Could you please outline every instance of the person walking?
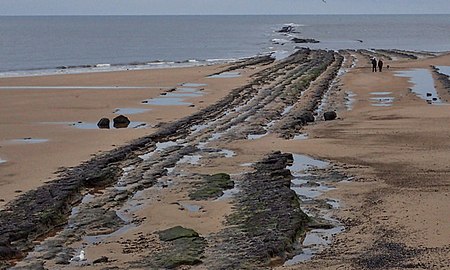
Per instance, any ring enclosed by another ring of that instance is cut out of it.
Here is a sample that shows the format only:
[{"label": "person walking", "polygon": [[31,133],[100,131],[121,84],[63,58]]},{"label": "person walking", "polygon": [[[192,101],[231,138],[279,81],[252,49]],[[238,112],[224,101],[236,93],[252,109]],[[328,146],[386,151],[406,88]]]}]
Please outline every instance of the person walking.
[{"label": "person walking", "polygon": [[376,58],[372,58],[371,62],[372,64],[372,72],[376,72],[377,70],[377,62]]},{"label": "person walking", "polygon": [[378,66],[379,72],[382,72],[383,65],[383,61],[380,59],[378,62]]}]

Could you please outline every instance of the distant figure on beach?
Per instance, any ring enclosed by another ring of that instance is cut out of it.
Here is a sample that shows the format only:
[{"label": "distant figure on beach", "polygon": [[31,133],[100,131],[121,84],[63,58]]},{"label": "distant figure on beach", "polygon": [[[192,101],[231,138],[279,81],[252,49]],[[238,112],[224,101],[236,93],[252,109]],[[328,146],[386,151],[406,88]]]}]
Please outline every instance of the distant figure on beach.
[{"label": "distant figure on beach", "polygon": [[372,64],[372,72],[376,72],[377,70],[377,62],[376,58],[372,58],[371,62]]},{"label": "distant figure on beach", "polygon": [[383,61],[380,59],[378,62],[378,66],[379,72],[382,72],[383,65]]}]

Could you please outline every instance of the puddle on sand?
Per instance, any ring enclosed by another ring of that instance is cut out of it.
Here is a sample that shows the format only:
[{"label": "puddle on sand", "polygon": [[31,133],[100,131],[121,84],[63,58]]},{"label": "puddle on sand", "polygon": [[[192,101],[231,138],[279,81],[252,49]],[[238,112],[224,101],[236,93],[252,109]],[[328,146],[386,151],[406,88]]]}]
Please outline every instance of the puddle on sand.
[{"label": "puddle on sand", "polygon": [[177,165],[180,164],[188,164],[195,165],[199,164],[199,162],[202,156],[200,155],[185,155],[176,163]]},{"label": "puddle on sand", "polygon": [[372,92],[369,94],[373,95],[378,96],[384,96],[392,94],[392,92]]},{"label": "puddle on sand", "polygon": [[198,212],[204,207],[197,205],[182,202],[178,202],[178,203],[182,208],[182,210],[187,210],[189,212]]},{"label": "puddle on sand", "polygon": [[32,137],[28,138],[14,139],[8,141],[9,143],[16,144],[35,144],[44,143],[49,141],[50,140],[46,139],[30,138]]},{"label": "puddle on sand", "polygon": [[223,154],[225,157],[226,158],[230,158],[236,155],[236,153],[234,151],[226,149],[221,149],[221,151],[219,153]]},{"label": "puddle on sand", "polygon": [[401,77],[405,77],[409,78],[409,82],[413,83],[412,92],[415,93],[419,97],[426,101],[430,104],[442,104],[442,102],[438,95],[434,85],[434,80],[431,73],[428,69],[410,69],[412,70],[400,71],[395,72],[396,76]]},{"label": "puddle on sand", "polygon": [[291,259],[285,262],[284,266],[289,266],[293,265],[310,260],[311,260],[314,255],[324,250],[326,246],[330,245],[332,240],[333,236],[344,231],[344,226],[337,226],[331,229],[315,229],[308,232],[302,244],[302,253],[295,256]]},{"label": "puddle on sand", "polygon": [[[101,129],[96,125],[98,124],[97,123],[89,122],[40,122],[40,124],[57,125],[65,125],[76,128],[80,129]],[[130,122],[130,123],[127,128],[145,128],[148,127],[146,123],[142,122]],[[121,128],[112,128],[108,129],[102,129],[100,130],[114,130],[123,129]],[[125,129],[127,129],[126,128],[122,128]]]},{"label": "puddle on sand", "polygon": [[356,100],[355,98],[357,95],[351,91],[346,91],[345,94],[345,105],[347,110],[350,111],[353,109],[353,106]]},{"label": "puddle on sand", "polygon": [[450,76],[450,66],[436,66],[436,67],[439,71],[439,72],[448,76]]},{"label": "puddle on sand", "polygon": [[287,114],[291,111],[294,106],[295,105],[289,105],[291,106],[287,106],[283,111],[281,114],[281,116],[283,116]]},{"label": "puddle on sand", "polygon": [[199,83],[185,83],[181,84],[182,86],[187,87],[198,87],[207,86],[207,84]]},{"label": "puddle on sand", "polygon": [[224,72],[222,73],[221,73],[213,75],[208,76],[207,78],[236,78],[241,76],[242,75],[238,72]]},{"label": "puddle on sand", "polygon": [[200,132],[201,131],[209,127],[209,124],[197,124],[199,125],[195,125],[190,128],[190,130],[194,133]]},{"label": "puddle on sand", "polygon": [[304,175],[304,171],[308,169],[317,168],[321,169],[326,168],[329,164],[330,163],[326,162],[309,157],[309,156],[297,154],[293,154],[293,156],[294,160],[292,165],[287,167],[292,172],[293,176],[298,176],[298,175],[302,176]]},{"label": "puddle on sand", "polygon": [[250,167],[254,165],[254,163],[243,163],[238,166],[245,167]]},{"label": "puddle on sand", "polygon": [[[329,166],[329,162],[320,161],[304,155],[294,154],[294,160],[292,165],[287,167],[295,178],[291,182],[291,189],[294,190],[302,201],[310,201],[314,203],[314,199],[334,188],[332,188],[323,183],[324,180],[316,182],[310,182],[310,177],[314,175],[314,172],[309,173],[308,170],[315,168],[323,169]],[[315,229],[308,231],[301,245],[301,252],[283,264],[286,266],[292,265],[309,260],[316,254],[324,250],[331,243],[333,236],[343,231],[344,227],[336,220],[331,217],[331,209],[319,208],[319,213],[317,216],[331,224],[335,224],[334,228],[326,229]],[[340,204],[338,200],[328,199],[325,201],[335,209],[340,207]],[[307,214],[309,214],[309,209],[318,209],[314,207],[302,204],[303,205],[302,210]]]},{"label": "puddle on sand", "polygon": [[165,97],[171,98],[172,97],[182,98],[185,97],[199,97],[204,95],[202,93],[192,92],[170,92],[165,95]]},{"label": "puddle on sand", "polygon": [[[69,125],[79,129],[100,129],[97,125],[97,123],[81,122],[78,122],[74,123],[70,123]],[[129,126],[126,128],[142,128],[146,127],[146,123],[142,122],[130,122]],[[111,128],[114,129],[121,129],[119,128]]]},{"label": "puddle on sand", "polygon": [[116,108],[113,113],[118,114],[126,115],[131,114],[138,114],[146,112],[151,110],[151,109],[133,108]]},{"label": "puddle on sand", "polygon": [[305,180],[300,178],[296,178],[292,180],[291,189],[295,191],[298,196],[303,200],[310,200],[318,197],[324,193],[333,189],[335,189],[324,185],[322,185],[318,183],[311,183],[307,180]]},{"label": "puddle on sand", "polygon": [[259,139],[264,137],[269,133],[266,133],[262,134],[251,134],[247,135],[247,140],[254,140]]},{"label": "puddle on sand", "polygon": [[172,141],[169,141],[165,142],[157,142],[156,145],[156,149],[147,153],[137,156],[140,158],[145,161],[146,160],[150,159],[150,157],[154,155],[156,152],[160,152],[170,147],[180,145],[176,142]]},{"label": "puddle on sand", "polygon": [[299,134],[294,136],[293,140],[305,140],[309,138],[309,135],[305,133],[301,134]]},{"label": "puddle on sand", "polygon": [[392,106],[395,99],[393,98],[395,97],[391,97],[385,96],[387,97],[376,96],[378,97],[373,97],[369,99],[371,103],[371,106],[382,107],[388,107]]},{"label": "puddle on sand", "polygon": [[156,106],[182,106],[187,105],[185,106],[192,105],[192,103],[191,103],[183,101],[185,100],[184,98],[176,97],[157,97],[159,98],[147,99],[149,100],[144,100],[143,103]]},{"label": "puddle on sand", "polygon": [[174,93],[195,93],[201,95],[203,95],[203,93],[198,90],[200,89],[189,87],[178,87],[180,88],[176,88],[175,91],[170,92],[167,94]]},{"label": "puddle on sand", "polygon": [[232,189],[228,189],[223,191],[223,195],[216,199],[216,201],[220,201],[229,199],[233,197],[238,193],[240,192],[240,190],[237,184],[235,183],[234,187]]},{"label": "puddle on sand", "polygon": [[71,213],[71,214],[68,219],[68,223],[69,227],[73,226],[73,222],[71,222],[79,212],[81,205],[89,203],[93,201],[95,197],[95,195],[88,193],[82,198],[82,199],[79,205],[75,207],[72,208]]}]

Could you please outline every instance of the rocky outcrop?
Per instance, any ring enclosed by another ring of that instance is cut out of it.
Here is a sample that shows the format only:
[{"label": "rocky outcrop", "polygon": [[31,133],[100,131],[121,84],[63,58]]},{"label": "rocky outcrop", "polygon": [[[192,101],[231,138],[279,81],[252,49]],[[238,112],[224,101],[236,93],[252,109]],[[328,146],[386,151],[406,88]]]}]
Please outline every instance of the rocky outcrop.
[{"label": "rocky outcrop", "polygon": [[273,259],[284,261],[296,242],[299,235],[304,229],[308,221],[308,216],[301,211],[298,198],[294,191],[290,189],[292,175],[286,166],[294,161],[292,155],[276,152],[254,165],[256,171],[245,175],[239,186],[240,190],[235,203],[235,212],[226,219],[228,227],[213,237],[215,244],[210,251],[212,254],[204,265],[209,269],[255,269],[268,267]]},{"label": "rocky outcrop", "polygon": [[291,25],[286,25],[284,26],[279,30],[276,32],[283,33],[295,33],[296,31],[295,32],[295,27]]},{"label": "rocky outcrop", "polygon": [[205,239],[192,229],[188,229],[180,226],[176,226],[163,231],[158,232],[159,237],[165,247],[151,255],[131,263],[132,269],[173,269],[185,265],[196,265],[202,263],[204,251],[205,251],[206,243]]},{"label": "rocky outcrop", "polygon": [[[66,226],[64,230],[72,236],[81,237],[105,231],[106,226],[111,231],[121,226],[121,221],[110,210],[126,201],[136,190],[150,187],[168,173],[166,168],[173,168],[182,156],[196,151],[194,146],[174,146],[160,153],[159,159],[145,162],[138,156],[156,150],[156,144],[188,138],[198,138],[199,134],[191,135],[193,126],[208,123],[220,124],[220,131],[249,124],[263,126],[271,121],[291,121],[294,114],[281,115],[285,104],[292,104],[303,99],[302,94],[308,87],[310,82],[319,76],[334,60],[334,52],[316,51],[302,49],[289,57],[257,72],[249,83],[233,90],[221,100],[187,117],[160,126],[158,131],[109,152],[100,154],[78,166],[62,171],[58,178],[37,189],[26,193],[0,211],[0,246],[10,248],[19,255],[24,255],[33,248],[36,239],[44,236],[59,226],[66,224],[73,206],[81,201],[81,192],[88,188],[101,189],[123,180],[123,168],[134,164],[137,169],[132,171],[124,184],[129,185],[129,189],[119,192],[112,189],[103,190],[105,200],[94,204],[98,212],[85,209],[80,209],[83,224],[74,227]],[[284,245],[286,239],[290,239],[298,224],[297,205],[286,205],[296,201],[289,190],[289,172],[281,168],[286,164],[279,164],[273,158],[266,164],[268,169],[258,168],[259,174],[246,176],[250,180],[244,186],[243,198],[238,203],[241,213],[248,213],[249,216],[241,215],[235,216],[242,225],[235,229],[243,231],[248,236],[240,240],[238,230],[232,233],[242,249],[246,251],[248,242],[262,250],[263,255],[253,248],[249,251],[250,261],[258,257],[264,261],[273,256],[277,256],[290,247],[290,242]],[[258,235],[252,241],[251,226],[258,223],[254,220],[268,217],[255,231],[259,233],[266,233],[271,239],[263,239]],[[313,111],[309,96],[306,106],[294,111]],[[281,220],[279,232],[271,233],[277,226],[269,212],[274,213],[273,218]],[[205,138],[212,135],[212,127],[200,133]],[[221,119],[226,113],[239,110],[239,114],[230,114],[231,119]],[[54,250],[61,249],[66,240],[62,238]],[[289,158],[279,154],[276,157],[286,163]],[[228,182],[218,187],[222,189],[233,186]],[[320,99],[320,93],[311,95],[313,100]],[[52,252],[43,256],[52,258],[58,253]],[[58,262],[66,263],[68,258],[58,258]],[[278,127],[274,126],[272,132],[279,132]],[[259,244],[261,240],[267,241],[267,245]],[[231,216],[229,224],[236,224]],[[326,87],[326,82],[315,90]],[[251,208],[259,211],[250,213]],[[261,205],[255,199],[263,200]],[[272,62],[267,59],[262,64]],[[247,220],[253,215],[255,219]],[[288,218],[294,212],[294,217]],[[201,241],[196,238],[195,243]],[[45,257],[36,257],[40,260]],[[71,253],[64,251],[66,255]],[[215,197],[220,196],[218,192]]]},{"label": "rocky outcrop", "polygon": [[129,126],[130,122],[130,121],[127,117],[123,115],[119,115],[113,119],[113,126],[116,128],[127,128]]}]

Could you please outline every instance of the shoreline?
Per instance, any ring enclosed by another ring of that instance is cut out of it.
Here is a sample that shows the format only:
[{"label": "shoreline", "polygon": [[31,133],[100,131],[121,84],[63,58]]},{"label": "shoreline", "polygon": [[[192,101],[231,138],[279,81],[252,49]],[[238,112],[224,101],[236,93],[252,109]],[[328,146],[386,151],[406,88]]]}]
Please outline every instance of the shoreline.
[{"label": "shoreline", "polygon": [[[119,259],[118,265],[125,267],[132,265],[146,254],[142,244],[148,244],[157,249],[172,250],[171,244],[152,240],[155,232],[180,224],[194,229],[204,241],[219,242],[228,235],[217,232],[230,232],[226,222],[237,213],[231,209],[242,197],[238,194],[222,203],[207,199],[189,201],[192,190],[202,185],[198,175],[230,174],[232,179],[239,179],[239,175],[253,171],[243,164],[260,161],[272,151],[294,152],[332,161],[334,165],[327,173],[334,175],[340,171],[353,176],[353,180],[335,184],[336,188],[319,197],[339,198],[341,207],[334,212],[346,228],[330,246],[305,263],[282,268],[317,269],[318,264],[325,269],[336,269],[342,266],[375,269],[394,265],[388,260],[380,261],[378,265],[371,265],[379,250],[388,257],[393,256],[387,247],[396,245],[399,256],[394,266],[401,267],[411,253],[421,263],[436,263],[442,267],[446,263],[438,259],[447,254],[445,244],[432,236],[432,230],[414,223],[409,224],[411,217],[403,213],[426,210],[436,199],[428,196],[422,197],[424,206],[420,207],[408,202],[410,194],[426,195],[430,187],[413,177],[417,171],[442,189],[432,191],[441,201],[439,208],[427,214],[429,219],[439,217],[444,223],[432,226],[445,236],[445,214],[448,185],[445,179],[434,179],[435,175],[445,174],[445,153],[434,146],[444,137],[426,131],[440,128],[439,122],[450,117],[441,106],[430,105],[407,90],[412,85],[407,79],[394,76],[399,61],[392,61],[391,70],[381,73],[368,73],[367,52],[343,51],[339,54],[305,50],[287,58],[285,62],[259,63],[238,69],[241,74],[250,71],[244,78],[232,79],[237,88],[229,84],[218,86],[233,90],[215,106],[170,124],[161,124],[159,131],[148,137],[135,142],[138,147],[113,151],[93,158],[103,163],[91,166],[85,163],[86,171],[75,168],[66,172],[67,179],[77,179],[86,186],[78,196],[90,194],[84,209],[80,208],[81,223],[96,224],[85,232],[92,235],[107,235],[109,241],[91,245],[82,239],[70,239],[69,227],[47,241],[39,242],[40,246],[54,249],[53,259],[45,259],[46,265],[67,261],[75,251],[86,249],[90,263],[110,249],[117,250],[106,257]],[[230,249],[221,250],[220,256],[226,256],[227,260],[213,262],[208,258],[217,251],[212,244],[196,250],[207,257],[196,269],[205,269],[212,265],[221,266],[244,261],[232,256],[235,240],[230,243]],[[249,260],[248,264],[258,267],[281,264],[293,247],[288,246],[278,249],[274,241],[269,263],[266,259]],[[450,65],[450,56],[443,56],[401,61],[401,65],[429,69],[428,63]],[[118,222],[116,229],[103,225],[102,221],[88,215],[92,209],[91,202]],[[124,225],[134,225],[121,233],[134,244],[125,246],[134,251],[128,260],[120,251],[124,245],[113,232]],[[393,103],[386,107],[376,107],[372,100],[374,91],[394,96]],[[319,121],[320,113],[337,109],[339,118],[333,121]],[[356,101],[350,110],[345,106],[349,90],[357,94]],[[432,171],[420,163],[436,156],[440,157]],[[50,245],[55,240],[71,243],[70,248],[62,250]],[[23,263],[35,263],[45,255],[36,251]],[[188,205],[200,205],[201,211],[192,211],[178,205],[186,200]],[[410,229],[416,229],[430,238],[425,239],[412,232],[413,239],[405,234]],[[148,265],[159,264],[160,257],[154,257],[139,262]],[[89,187],[106,185],[111,188],[101,189],[101,193],[89,193]],[[417,137],[415,146],[406,144],[411,132],[416,132]],[[425,137],[428,146],[426,151],[417,146]],[[197,157],[187,164],[179,163],[184,157]],[[365,244],[376,243],[381,249],[367,249]],[[419,129],[413,123],[423,119],[425,127]],[[315,112],[319,113],[315,122],[306,123]],[[348,70],[335,80],[340,67]],[[443,94],[447,85],[438,86],[437,92]],[[99,166],[103,168],[100,174],[89,170]],[[413,170],[397,172],[402,165]],[[419,241],[425,247],[421,249],[413,248]],[[46,215],[53,222],[59,215]],[[294,139],[301,134],[306,134],[307,139]],[[76,212],[70,221],[78,222]],[[273,225],[260,225],[263,231]],[[143,235],[146,240],[142,243],[137,240]],[[283,207],[275,203],[271,206],[269,199],[269,207]],[[153,216],[162,216],[159,221],[153,220]],[[405,237],[400,240],[393,231]],[[382,236],[387,237],[385,242],[378,241]],[[246,224],[236,218],[237,225]],[[76,195],[81,187],[75,184]],[[101,266],[88,265],[94,270]],[[413,110],[420,106],[420,113]],[[387,219],[379,218],[389,214]],[[68,264],[67,269],[76,266]]]}]

